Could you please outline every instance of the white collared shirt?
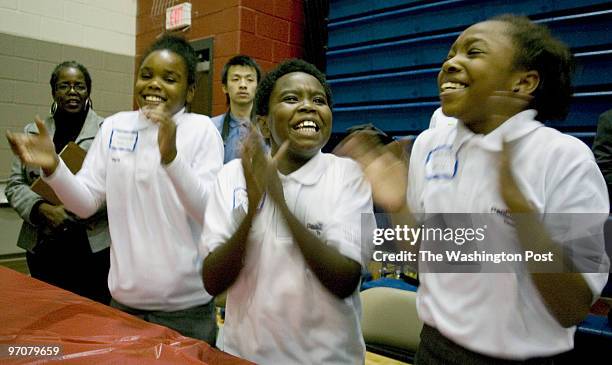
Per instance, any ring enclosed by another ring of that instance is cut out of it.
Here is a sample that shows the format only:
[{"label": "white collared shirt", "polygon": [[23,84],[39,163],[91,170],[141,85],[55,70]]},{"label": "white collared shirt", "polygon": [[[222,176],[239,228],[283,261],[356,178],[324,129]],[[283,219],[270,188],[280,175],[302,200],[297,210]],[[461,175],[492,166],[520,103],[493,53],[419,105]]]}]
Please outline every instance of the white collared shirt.
[{"label": "white collared shirt", "polygon": [[457,119],[455,118],[446,116],[442,111],[442,110],[441,106],[439,108],[435,110],[431,117],[429,127],[427,128],[432,129],[438,127],[449,126],[453,126],[457,124]]},{"label": "white collared shirt", "polygon": [[80,216],[91,215],[106,202],[111,236],[111,268],[109,274],[109,287],[113,298],[123,304],[137,309],[175,311],[207,303],[212,298],[204,289],[201,277],[202,255],[198,246],[206,199],[218,171],[222,167],[223,147],[220,137],[208,117],[181,111],[172,116],[177,125],[177,157],[171,164],[162,167],[157,139],[158,125],[146,119],[140,111],[118,113],[106,119],[91,147],[82,168],[75,178],[62,162],[53,175],[46,178],[67,208]]},{"label": "white collared shirt", "polygon": [[[511,170],[521,190],[542,217],[544,225],[551,231],[565,229],[552,213],[601,213],[602,221],[592,222],[594,228],[601,230],[609,208],[605,183],[589,148],[578,139],[544,126],[535,120],[536,110],[526,110],[514,116],[487,135],[475,135],[461,122],[454,126],[443,126],[425,131],[417,139],[412,151],[409,175],[408,199],[411,209],[417,213],[490,213],[507,211],[499,190],[499,159],[504,139],[511,146]],[[575,327],[564,329],[548,311],[528,274],[520,273],[425,273],[420,276],[421,281],[417,301],[418,312],[424,322],[434,327],[451,340],[471,350],[495,357],[520,360],[533,357],[554,355],[572,349]],[[599,272],[583,274],[596,298],[606,283],[609,264],[604,254],[604,267]],[[500,244],[515,248],[518,243],[515,233],[502,237]],[[595,243],[603,248],[603,239]],[[433,164],[436,154],[439,161]]]},{"label": "white collared shirt", "polygon": [[[360,326],[360,304],[358,290],[344,299],[339,299],[322,286],[315,274],[309,269],[280,212],[268,196],[264,198],[250,230],[245,264],[236,281],[228,290],[223,350],[260,364],[357,364],[363,362],[365,349]],[[299,169],[287,176],[280,175],[287,204],[299,221],[325,242],[350,259],[362,263],[360,240],[362,213],[372,213],[371,191],[357,164],[352,161],[329,154],[319,153]],[[242,221],[248,204],[241,160],[233,160],[224,166],[219,174],[216,186],[207,206],[202,241],[203,249],[211,252],[229,239]]]}]

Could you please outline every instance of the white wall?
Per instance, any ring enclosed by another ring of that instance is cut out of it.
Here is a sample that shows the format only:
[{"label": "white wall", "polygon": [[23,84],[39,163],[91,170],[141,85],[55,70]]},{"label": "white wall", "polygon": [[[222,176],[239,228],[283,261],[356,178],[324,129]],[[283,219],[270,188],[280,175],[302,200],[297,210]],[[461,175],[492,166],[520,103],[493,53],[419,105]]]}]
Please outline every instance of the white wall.
[{"label": "white wall", "polygon": [[135,43],[137,0],[0,0],[0,33],[10,34],[30,38],[131,56],[135,56]]}]

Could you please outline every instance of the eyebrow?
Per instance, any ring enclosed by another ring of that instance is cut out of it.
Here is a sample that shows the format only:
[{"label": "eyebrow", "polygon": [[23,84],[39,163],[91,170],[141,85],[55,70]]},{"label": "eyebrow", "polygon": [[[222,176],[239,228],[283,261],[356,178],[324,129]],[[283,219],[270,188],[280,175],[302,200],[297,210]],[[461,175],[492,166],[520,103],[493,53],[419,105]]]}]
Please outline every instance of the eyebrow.
[{"label": "eyebrow", "polygon": [[167,76],[168,74],[179,77],[182,77],[182,74],[168,69],[164,70],[164,71]]},{"label": "eyebrow", "polygon": [[[287,94],[303,94],[307,91],[305,90],[292,87],[293,88],[288,88],[283,90],[279,90],[279,96],[283,96]],[[327,100],[327,95],[324,90],[316,90],[311,93],[315,96],[324,96]]]},{"label": "eyebrow", "polygon": [[251,72],[245,73],[235,72],[229,75],[232,77],[255,77],[256,75],[256,74]]},{"label": "eyebrow", "polygon": [[473,37],[466,38],[466,39],[464,42],[464,46],[467,47],[471,46],[475,43],[477,43],[481,42],[485,45],[488,45],[488,43],[485,39],[477,37],[471,36]]},{"label": "eyebrow", "polygon": [[[182,77],[182,74],[169,69],[164,69],[163,71],[165,75],[169,74],[174,75],[178,77]],[[144,71],[151,72],[152,70],[152,68],[150,67],[144,66],[140,68],[139,73]]]}]

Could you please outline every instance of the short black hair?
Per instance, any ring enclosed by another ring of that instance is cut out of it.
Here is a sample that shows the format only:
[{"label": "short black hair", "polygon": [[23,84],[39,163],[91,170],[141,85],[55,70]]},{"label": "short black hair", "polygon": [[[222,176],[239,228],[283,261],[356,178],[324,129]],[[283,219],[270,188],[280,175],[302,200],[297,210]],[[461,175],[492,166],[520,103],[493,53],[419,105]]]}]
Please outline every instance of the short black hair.
[{"label": "short black hair", "polygon": [[79,70],[83,74],[85,81],[87,89],[88,94],[92,93],[91,92],[92,82],[91,77],[86,67],[76,61],[73,60],[69,61],[65,61],[57,65],[52,72],[50,80],[50,85],[53,93],[55,90],[57,82],[59,77],[59,73],[66,68],[75,68]]},{"label": "short black hair", "polygon": [[145,52],[141,60],[140,65],[153,52],[161,50],[168,50],[182,57],[185,63],[187,70],[187,77],[188,85],[193,85],[196,81],[196,69],[198,61],[198,57],[195,51],[188,41],[184,38],[175,34],[170,33],[166,33],[154,42]]},{"label": "short black hair", "polygon": [[302,72],[313,76],[320,82],[324,89],[329,107],[332,108],[332,91],[327,83],[325,75],[313,65],[301,59],[290,59],[283,62],[265,76],[258,85],[255,98],[255,106],[256,114],[260,116],[268,115],[269,109],[269,100],[275,84],[279,78],[287,74],[295,72]]},{"label": "short black hair", "polygon": [[222,84],[227,86],[227,83],[229,68],[233,66],[244,66],[253,68],[256,72],[257,82],[261,81],[261,70],[258,64],[251,57],[244,55],[238,55],[231,58],[224,66],[222,72]]},{"label": "short black hair", "polygon": [[533,94],[534,98],[529,107],[538,110],[538,120],[561,120],[565,119],[569,111],[572,90],[571,79],[575,65],[573,55],[566,45],[552,36],[549,30],[546,26],[534,23],[528,17],[509,14],[505,14],[493,18],[494,21],[501,21],[508,24],[510,35],[515,45],[514,65],[516,69],[533,70],[539,72],[540,82]]}]

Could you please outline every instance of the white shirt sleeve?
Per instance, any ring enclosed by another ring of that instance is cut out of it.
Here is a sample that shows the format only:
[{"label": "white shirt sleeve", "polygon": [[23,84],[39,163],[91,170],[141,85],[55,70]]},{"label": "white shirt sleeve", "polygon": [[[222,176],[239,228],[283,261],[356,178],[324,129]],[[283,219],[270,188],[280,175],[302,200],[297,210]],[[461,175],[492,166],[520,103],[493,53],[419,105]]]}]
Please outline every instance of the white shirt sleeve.
[{"label": "white shirt sleeve", "polygon": [[[207,119],[204,124],[199,126],[200,130],[193,130],[187,129],[180,132],[184,135],[184,133],[194,133],[197,137],[190,149],[177,147],[178,151],[175,161],[164,167],[178,194],[179,198],[190,216],[197,222],[202,224],[204,217],[204,212],[209,193],[223,164],[223,145],[218,133]],[[194,136],[184,136],[185,140]],[[177,140],[179,137],[179,130],[177,132]]]},{"label": "white shirt sleeve", "polygon": [[544,218],[544,222],[553,239],[563,245],[567,245],[566,250],[571,253],[572,262],[577,265],[576,270],[582,273],[590,288],[593,293],[593,302],[597,299],[607,281],[610,264],[608,256],[605,251],[603,227],[608,217],[609,205],[605,181],[588,147],[578,140],[568,138],[563,140],[563,145],[558,148],[554,149],[555,162],[547,174],[547,179],[551,182],[547,194],[547,206]]},{"label": "white shirt sleeve", "polygon": [[[204,223],[200,243],[200,248],[204,258],[211,252],[226,242],[235,232],[245,212],[242,204],[234,204],[236,195],[234,191],[238,189],[244,190],[246,198],[246,190],[242,188],[245,184],[239,159],[235,159],[223,167],[219,173],[216,180],[211,189],[204,214]],[[234,209],[233,205],[237,205]]]},{"label": "white shirt sleeve", "polygon": [[352,161],[344,165],[345,172],[343,180],[344,184],[338,191],[339,197],[335,204],[336,209],[333,215],[333,221],[326,225],[325,236],[327,244],[337,249],[343,255],[359,263],[363,266],[367,264],[372,246],[372,235],[376,225],[373,213],[373,205],[370,186],[366,181],[358,165]]},{"label": "white shirt sleeve", "polygon": [[49,184],[67,209],[82,218],[87,218],[97,212],[100,207],[105,203],[106,195],[106,155],[108,151],[106,147],[110,128],[112,121],[106,121],[98,132],[86,156],[81,169],[76,176],[72,174],[68,168],[61,159],[56,171],[51,176],[45,176],[41,173],[43,180]]}]

